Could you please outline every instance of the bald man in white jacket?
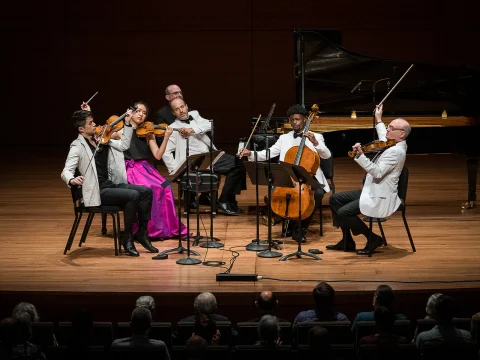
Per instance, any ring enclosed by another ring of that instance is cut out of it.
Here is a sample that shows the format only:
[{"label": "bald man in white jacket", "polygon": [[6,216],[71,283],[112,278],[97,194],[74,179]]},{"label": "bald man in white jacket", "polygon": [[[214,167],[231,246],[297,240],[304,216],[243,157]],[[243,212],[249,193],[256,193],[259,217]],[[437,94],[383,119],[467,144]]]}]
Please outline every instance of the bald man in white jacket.
[{"label": "bald man in white jacket", "polygon": [[[352,147],[356,154],[355,161],[367,172],[362,189],[336,193],[329,198],[332,211],[333,225],[342,227],[343,239],[334,245],[326,245],[328,250],[344,250],[344,239],[347,241],[347,251],[355,251],[356,246],[352,236],[361,234],[366,237],[367,243],[364,249],[357,251],[357,255],[369,255],[368,241],[370,234],[369,227],[356,215],[361,214],[372,217],[381,218],[389,216],[397,210],[401,203],[397,192],[399,178],[405,162],[407,145],[405,140],[411,131],[410,125],[405,119],[394,119],[387,128],[382,121],[383,105],[379,105],[375,110],[376,128],[379,140],[383,141],[394,140],[396,144],[379,153],[371,160],[364,155],[359,142]],[[375,249],[383,244],[383,238],[376,234],[372,234],[372,249]]]}]

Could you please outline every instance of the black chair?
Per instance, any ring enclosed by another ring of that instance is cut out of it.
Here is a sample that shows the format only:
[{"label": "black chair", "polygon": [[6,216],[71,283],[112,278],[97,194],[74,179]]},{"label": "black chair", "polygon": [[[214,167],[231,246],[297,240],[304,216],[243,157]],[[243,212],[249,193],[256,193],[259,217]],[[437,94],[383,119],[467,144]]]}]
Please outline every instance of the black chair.
[{"label": "black chair", "polygon": [[290,360],[292,357],[292,351],[290,345],[278,345],[273,348],[262,345],[238,345],[234,347],[233,355],[233,359],[243,360],[248,359],[265,359],[286,360]]},{"label": "black chair", "polygon": [[[412,238],[406,218],[405,211],[406,213],[406,200],[408,185],[408,179],[409,175],[408,168],[404,166],[400,175],[398,183],[398,195],[401,201],[399,208],[395,211],[401,211],[404,224],[413,252],[416,252],[415,246]],[[385,247],[387,244],[386,239],[380,219],[369,217],[369,226],[370,234],[372,234],[373,221],[376,221],[380,229]],[[372,242],[370,238],[368,242],[369,246],[369,257],[373,256],[372,255],[372,250],[371,246]],[[346,241],[345,244],[346,247]]]},{"label": "black chair", "polygon": [[[373,335],[377,332],[376,326],[374,321],[360,321],[356,323],[355,334],[355,342],[358,346],[362,337]],[[398,336],[402,336],[406,338],[410,341],[413,337],[413,330],[411,326],[411,322],[408,320],[396,320],[394,324],[393,333]]]},{"label": "black chair", "polygon": [[[98,346],[109,347],[113,340],[112,322],[94,322],[93,327],[90,333],[88,345],[93,346]],[[58,337],[57,337],[59,345],[69,345],[75,343],[75,335],[73,331],[73,327],[71,322],[59,322],[58,327]]]},{"label": "black chair", "polygon": [[298,345],[296,351],[295,350],[297,360],[308,360],[313,359],[317,360],[322,359],[335,359],[352,360],[356,360],[357,354],[353,344],[331,344],[329,353],[325,353],[312,351],[308,345]]},{"label": "black chair", "polygon": [[64,251],[64,255],[70,250],[83,214],[87,213],[88,215],[81,238],[79,244],[80,248],[85,241],[94,218],[95,214],[102,214],[102,234],[106,236],[106,219],[107,215],[111,215],[113,222],[113,228],[115,255],[118,256],[119,250],[121,253],[120,238],[120,215],[121,207],[115,206],[103,206],[87,207],[84,205],[81,187],[73,186],[71,188],[71,194],[74,206],[75,219]]},{"label": "black chair", "polygon": [[[331,189],[331,193],[335,195],[334,173],[334,162],[333,153],[330,158],[326,159],[321,159],[320,162],[320,167]],[[323,207],[322,204],[319,208],[319,214],[320,232],[320,236],[323,236]]]},{"label": "black chair", "polygon": [[296,336],[296,345],[304,345],[308,344],[308,330],[313,327],[320,326],[324,328],[329,332],[331,343],[340,344],[349,344],[353,342],[351,330],[351,321],[323,321],[321,322],[310,322],[300,323],[296,325],[296,327],[294,336]]},{"label": "black chair", "polygon": [[112,347],[110,349],[109,358],[113,360],[160,360],[167,359],[167,349],[163,348],[124,348]]},{"label": "black chair", "polygon": [[[192,333],[194,333],[194,328],[195,324],[192,320],[187,322],[177,322],[177,336],[175,340],[175,345],[184,345],[187,340],[191,337]],[[220,332],[221,336],[220,345],[230,345],[231,335],[232,330],[230,321],[215,321],[216,327]],[[210,340],[206,338],[207,342]]]},{"label": "black chair", "polygon": [[[238,335],[238,339],[237,344],[242,345],[251,345],[255,344],[258,340],[258,322],[239,322],[237,325]],[[280,330],[280,334],[281,340],[283,345],[287,345],[291,344],[291,339],[292,335],[291,330],[291,322],[279,322]]]},{"label": "black chair", "polygon": [[[198,194],[206,193],[210,193],[212,183],[213,192],[212,197],[209,201],[213,201],[213,213],[216,214],[217,207],[218,191],[220,184],[221,180],[221,176],[215,173],[211,174],[209,170],[200,170],[198,173]],[[189,184],[191,193],[197,193],[197,174],[194,172],[190,172],[188,175]],[[186,189],[187,185],[187,174],[183,175],[181,182],[182,189]],[[190,206],[190,203],[185,205],[184,214],[186,214],[186,207]],[[181,195],[186,196],[184,190]]]},{"label": "black chair", "polygon": [[46,348],[44,352],[48,360],[101,360],[108,359],[108,354],[104,346],[89,346],[81,349],[77,348],[71,348],[67,346],[50,346]]},{"label": "black chair", "polygon": [[[170,322],[152,322],[151,327],[149,333],[149,338],[163,341],[167,346],[169,348],[171,348],[172,342],[172,326]],[[132,335],[130,326],[130,322],[120,322],[117,325],[116,334],[115,339],[130,337]]]},{"label": "black chair", "polygon": [[31,342],[36,345],[44,347],[56,345],[54,343],[54,334],[53,329],[54,327],[52,322],[33,322],[31,325],[32,331],[32,335]]},{"label": "black chair", "polygon": [[388,346],[372,344],[361,344],[359,348],[358,357],[359,360],[382,360],[386,359],[399,360],[409,359],[410,360],[414,360],[419,358],[419,354],[415,344],[396,344],[392,346]]},{"label": "black chair", "polygon": [[[436,320],[434,319],[418,319],[417,322],[417,333],[419,334],[422,332],[431,330],[436,324]],[[452,318],[452,323],[456,328],[468,331],[470,332],[470,319],[468,318],[454,318],[453,320]]]},{"label": "black chair", "polygon": [[427,360],[450,359],[454,360],[458,359],[467,360],[477,360],[479,353],[479,345],[475,342],[471,342],[453,341],[440,344],[436,342],[428,342],[424,343],[420,351],[423,360]]},{"label": "black chair", "polygon": [[[225,360],[229,359],[230,355],[230,350],[229,346],[223,345],[211,345],[207,347],[205,359],[214,360]],[[187,360],[186,346],[174,346],[172,350],[172,358],[176,360]]]}]

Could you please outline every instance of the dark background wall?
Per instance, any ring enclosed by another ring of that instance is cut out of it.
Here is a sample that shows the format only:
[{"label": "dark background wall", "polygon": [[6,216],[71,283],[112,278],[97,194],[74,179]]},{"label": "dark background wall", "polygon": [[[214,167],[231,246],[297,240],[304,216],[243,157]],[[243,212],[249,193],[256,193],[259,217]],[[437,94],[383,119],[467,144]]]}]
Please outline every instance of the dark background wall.
[{"label": "dark background wall", "polygon": [[[480,66],[476,48],[478,41],[478,6],[465,1],[406,0],[394,2],[374,0],[364,1],[288,1],[284,0],[176,1],[45,0],[2,3],[1,25],[2,54],[1,59],[3,87],[6,94],[5,121],[17,124],[22,143],[45,145],[68,144],[75,135],[70,119],[70,114],[95,92],[100,92],[91,103],[97,123],[103,123],[110,115],[123,113],[128,105],[138,99],[146,101],[153,111],[164,105],[164,88],[171,83],[178,83],[184,91],[187,102],[205,117],[216,119],[216,143],[236,143],[239,137],[249,135],[251,117],[260,113],[266,116],[273,101],[277,104],[275,115],[280,117],[295,100],[295,83],[293,70],[294,28],[339,29],[342,33],[343,47],[368,55],[397,60]],[[19,144],[19,138],[2,131],[2,144]]]}]

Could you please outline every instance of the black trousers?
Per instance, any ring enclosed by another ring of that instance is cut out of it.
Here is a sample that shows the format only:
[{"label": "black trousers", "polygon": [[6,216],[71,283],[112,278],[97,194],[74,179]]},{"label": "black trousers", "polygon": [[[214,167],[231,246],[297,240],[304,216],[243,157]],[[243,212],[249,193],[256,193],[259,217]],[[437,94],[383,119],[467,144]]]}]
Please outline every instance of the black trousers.
[{"label": "black trousers", "polygon": [[353,191],[348,191],[336,193],[331,196],[329,201],[332,212],[333,226],[342,227],[343,230],[347,232],[347,240],[352,240],[350,230],[355,235],[364,234],[368,239],[369,232],[369,228],[358,216],[360,213],[359,201],[362,190],[351,190]]},{"label": "black trousers", "polygon": [[150,221],[152,201],[152,192],[150,188],[143,186],[128,184],[114,184],[106,188],[100,189],[100,196],[102,205],[109,205],[122,206],[124,213],[124,217],[125,233],[132,233],[132,225],[138,221]]},{"label": "black trousers", "polygon": [[213,169],[214,172],[219,174],[226,175],[226,177],[222,192],[218,200],[223,203],[227,202],[232,203],[236,202],[236,195],[240,194],[242,190],[246,190],[246,171],[242,161],[238,157],[227,154],[223,154],[218,161],[214,164]]}]

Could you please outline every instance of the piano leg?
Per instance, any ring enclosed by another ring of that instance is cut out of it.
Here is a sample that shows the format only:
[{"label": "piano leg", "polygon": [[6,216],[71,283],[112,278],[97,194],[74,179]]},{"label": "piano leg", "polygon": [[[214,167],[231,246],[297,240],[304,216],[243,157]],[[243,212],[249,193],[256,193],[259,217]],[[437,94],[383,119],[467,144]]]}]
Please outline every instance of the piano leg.
[{"label": "piano leg", "polygon": [[473,208],[476,206],[476,186],[477,180],[478,158],[478,153],[473,155],[467,155],[467,163],[468,185],[468,201],[462,204],[461,209],[465,210]]}]

